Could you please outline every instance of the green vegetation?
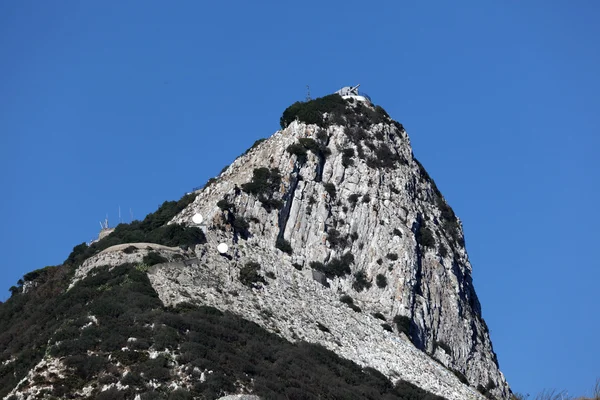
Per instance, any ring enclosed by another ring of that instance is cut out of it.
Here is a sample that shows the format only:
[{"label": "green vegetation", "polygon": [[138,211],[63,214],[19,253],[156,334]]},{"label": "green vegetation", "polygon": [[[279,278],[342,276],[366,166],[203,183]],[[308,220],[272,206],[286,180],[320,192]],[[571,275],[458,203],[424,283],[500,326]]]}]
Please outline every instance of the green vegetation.
[{"label": "green vegetation", "polygon": [[354,274],[354,279],[355,279],[352,285],[352,288],[358,292],[360,292],[365,289],[369,289],[372,285],[370,281],[366,278],[368,277],[362,269]]},{"label": "green vegetation", "polygon": [[257,287],[259,283],[266,284],[266,282],[262,275],[259,274],[260,266],[257,262],[247,262],[244,267],[241,268],[239,274],[239,279],[241,283],[248,287]]},{"label": "green vegetation", "polygon": [[343,295],[340,297],[340,301],[343,303],[348,305],[353,311],[357,312],[361,312],[362,311],[355,303],[354,305],[354,301],[351,296],[347,295]]},{"label": "green vegetation", "polygon": [[[346,112],[346,103],[341,96],[335,94],[330,95],[306,102],[297,102],[288,107],[283,113],[280,119],[280,124],[282,129],[286,127],[297,118],[300,121],[309,124],[315,124],[321,127],[327,126],[329,121],[333,121],[338,118]],[[325,119],[323,115],[325,113],[329,114],[329,118]]]},{"label": "green vegetation", "polygon": [[331,199],[335,199],[336,197],[336,188],[334,184],[329,182],[323,185],[325,190],[328,194]]},{"label": "green vegetation", "polygon": [[348,246],[348,240],[345,236],[344,238],[339,231],[335,229],[332,228],[327,231],[327,239],[331,246],[331,247],[336,248],[340,248],[342,249]]},{"label": "green vegetation", "polygon": [[348,202],[353,206],[355,206],[358,201],[358,200],[360,196],[357,194],[355,193],[348,196]]},{"label": "green vegetation", "polygon": [[327,277],[331,279],[335,277],[340,277],[351,273],[350,266],[354,261],[354,256],[349,252],[348,252],[338,258],[333,258],[326,264],[319,262],[314,261],[309,264],[311,268],[319,271],[324,273]]},{"label": "green vegetation", "polygon": [[401,231],[399,229],[395,228],[393,230],[393,235],[401,237],[403,236]]},{"label": "green vegetation", "polygon": [[279,190],[281,182],[281,176],[278,168],[271,169],[264,167],[254,169],[251,182],[242,185],[242,190],[247,193],[257,196],[263,196],[270,197],[275,191]]},{"label": "green vegetation", "polygon": [[[52,398],[65,398],[86,386],[92,386],[91,398],[100,399],[131,399],[138,395],[143,399],[212,399],[236,392],[238,385],[253,388],[253,393],[265,399],[274,398],[309,399],[330,398],[386,400],[397,399],[441,399],[402,381],[394,385],[377,371],[359,366],[320,346],[303,342],[292,343],[238,316],[209,307],[199,307],[189,304],[180,304],[175,308],[164,307],[145,274],[138,271],[131,265],[122,265],[110,270],[98,267],[96,274],[81,281],[68,292],[64,291],[69,281],[65,268],[52,268],[34,292],[12,298],[0,306],[0,397],[4,397],[47,352],[50,356],[61,357],[71,372],[64,377],[50,375],[36,378],[41,383],[51,384],[48,395]],[[193,378],[189,387],[173,390],[168,387],[178,379],[174,376],[170,358],[161,354],[152,360],[148,356],[147,350],[165,351],[170,350],[182,373],[192,376],[194,368],[213,371],[204,382]],[[100,392],[102,385],[117,382],[128,387]],[[116,362],[126,366],[129,372],[125,377]],[[162,385],[154,390],[149,384],[150,379]],[[94,315],[99,322],[90,324],[89,315]],[[16,361],[2,364],[13,356]],[[136,342],[128,342],[129,337],[137,338]],[[109,290],[98,291],[99,286]],[[325,332],[328,328],[316,326]]]},{"label": "green vegetation", "polygon": [[351,158],[355,156],[355,152],[353,148],[346,148],[342,150],[342,164],[344,167],[348,167],[354,165],[354,160]]},{"label": "green vegetation", "polygon": [[249,229],[250,225],[248,221],[244,217],[236,215],[231,215],[231,219],[230,221],[235,235],[239,236],[245,240],[247,240],[250,235]]},{"label": "green vegetation", "polygon": [[371,198],[369,194],[367,193],[368,194],[364,194],[362,198],[362,202],[365,203],[369,203],[371,200]]},{"label": "green vegetation", "polygon": [[385,316],[381,313],[379,312],[377,312],[373,314],[374,317],[383,321],[387,321],[386,320]]},{"label": "green vegetation", "polygon": [[73,267],[80,265],[83,261],[105,249],[114,245],[127,243],[146,242],[159,244],[172,247],[177,246],[192,246],[198,244],[207,243],[204,234],[198,227],[189,227],[177,224],[165,225],[195,199],[195,193],[183,197],[178,201],[168,201],[163,203],[156,212],[147,215],[143,221],[134,221],[129,224],[119,224],[111,234],[88,247],[85,243],[75,246],[64,264]]},{"label": "green vegetation", "polygon": [[385,288],[387,285],[387,278],[382,274],[378,274],[376,277],[376,285],[380,288]]},{"label": "green vegetation", "polygon": [[422,224],[421,224],[418,230],[416,235],[416,239],[419,245],[423,247],[428,247],[432,248],[435,247],[435,240],[431,231],[426,227],[424,223]]},{"label": "green vegetation", "polygon": [[374,155],[367,159],[367,166],[374,169],[392,169],[396,168],[400,165],[404,165],[409,164],[404,158],[394,151],[392,151],[388,145],[382,142],[379,146],[373,149]]},{"label": "green vegetation", "polygon": [[323,160],[331,154],[331,150],[324,144],[324,141],[320,141],[318,142],[311,138],[300,138],[297,142],[292,144],[287,147],[286,151],[291,154],[295,155],[300,163],[304,163],[306,161],[307,151],[311,151],[316,155],[322,160]]},{"label": "green vegetation", "polygon": [[278,238],[276,242],[276,248],[282,251],[283,252],[291,255],[293,250],[290,242],[286,240],[283,238]]},{"label": "green vegetation", "polygon": [[283,206],[283,202],[277,199],[274,199],[274,195],[279,191],[281,184],[281,177],[279,169],[275,168],[271,169],[265,167],[254,169],[253,176],[251,181],[242,185],[242,190],[247,193],[256,196],[266,210],[269,214],[273,209],[278,209]]},{"label": "green vegetation", "polygon": [[230,211],[234,209],[234,204],[230,202],[225,198],[223,198],[217,202],[217,206],[223,211]]},{"label": "green vegetation", "polygon": [[393,321],[396,325],[398,332],[402,332],[406,334],[409,338],[411,337],[410,333],[411,329],[411,320],[409,317],[400,315],[396,315],[393,319]]},{"label": "green vegetation", "polygon": [[386,256],[389,260],[394,261],[398,260],[398,255],[395,253],[388,253]]},{"label": "green vegetation", "polygon": [[383,323],[382,325],[381,323],[382,328],[387,331],[389,332],[393,332],[393,330],[391,326],[387,323]]},{"label": "green vegetation", "polygon": [[169,261],[168,260],[155,251],[151,251],[146,255],[143,258],[142,262],[148,266],[150,266],[161,263],[165,263]]},{"label": "green vegetation", "polygon": [[307,149],[301,144],[297,142],[290,145],[286,148],[286,151],[291,154],[296,156],[298,160],[302,163],[306,160],[307,153]]},{"label": "green vegetation", "polygon": [[460,245],[460,246],[464,246],[464,239],[460,232],[460,228],[459,226],[458,219],[450,206],[446,202],[440,194],[436,198],[436,205],[441,211],[442,228],[447,232],[454,242]]}]

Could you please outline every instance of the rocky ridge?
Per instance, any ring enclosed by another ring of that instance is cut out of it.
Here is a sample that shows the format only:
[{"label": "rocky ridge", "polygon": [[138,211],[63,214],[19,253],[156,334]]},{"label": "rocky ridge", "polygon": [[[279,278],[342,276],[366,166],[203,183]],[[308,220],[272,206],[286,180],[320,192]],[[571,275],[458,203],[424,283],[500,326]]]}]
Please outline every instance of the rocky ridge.
[{"label": "rocky ridge", "polygon": [[[384,111],[360,104],[348,104],[345,119],[322,126],[295,121],[237,159],[214,182],[198,192],[195,201],[173,219],[173,223],[190,224],[192,215],[199,213],[204,216],[208,244],[196,247],[196,254],[203,264],[223,268],[209,276],[230,276],[230,284],[220,282],[224,290],[217,294],[204,284],[202,291],[193,287],[208,269],[200,267],[176,273],[177,268],[165,272],[159,268],[151,276],[155,288],[165,303],[193,300],[237,312],[293,340],[294,336],[319,343],[361,364],[374,367],[391,377],[401,376],[433,392],[452,398],[467,398],[463,388],[454,395],[438,386],[417,380],[416,375],[402,373],[412,368],[407,361],[377,360],[382,339],[398,347],[397,355],[403,345],[379,326],[371,314],[380,312],[388,322],[398,315],[410,318],[409,336],[414,345],[447,367],[463,374],[471,385],[500,398],[508,398],[509,390],[498,364],[471,280],[471,268],[465,248],[461,224],[419,162],[414,158],[407,133],[401,125],[391,120]],[[274,313],[269,322],[246,308],[230,290],[241,267],[248,261],[254,261],[276,276],[275,282],[253,292],[252,299]],[[347,272],[341,273],[327,271],[327,264],[338,260],[346,253],[353,255]],[[358,315],[336,304],[342,294],[350,295],[363,311]],[[317,262],[328,277],[325,288],[315,283],[311,264]],[[325,320],[335,329],[336,335],[315,334],[314,321]],[[216,251],[216,244],[229,243],[231,259],[225,262]],[[309,324],[294,323],[294,316],[304,315]],[[291,246],[291,255],[276,248],[290,249],[281,243]],[[372,118],[374,112],[380,113],[375,124]],[[385,286],[375,284],[378,279],[387,282]],[[330,318],[327,313],[339,314],[339,318]],[[364,330],[353,324],[359,319]],[[262,191],[253,190],[262,183]],[[299,287],[311,288],[294,292]],[[293,335],[286,327],[293,327]]]}]

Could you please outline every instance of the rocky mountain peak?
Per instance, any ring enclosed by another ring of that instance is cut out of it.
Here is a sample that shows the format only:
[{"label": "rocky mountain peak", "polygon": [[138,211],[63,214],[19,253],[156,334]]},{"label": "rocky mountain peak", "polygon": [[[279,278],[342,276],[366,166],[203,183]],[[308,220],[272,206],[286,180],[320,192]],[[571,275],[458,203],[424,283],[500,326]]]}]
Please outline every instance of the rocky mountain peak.
[{"label": "rocky mountain peak", "polygon": [[[306,102],[296,102],[282,113],[280,130],[267,139],[260,140],[202,188],[175,202],[167,202],[143,220],[120,225],[96,243],[77,245],[63,265],[35,271],[13,293],[13,297],[0,307],[0,317],[8,321],[0,327],[0,341],[8,350],[1,354],[0,385],[7,399],[49,398],[69,395],[78,398],[165,398],[169,398],[216,398],[220,395],[274,393],[291,398],[316,398],[326,391],[331,398],[431,398],[431,393],[447,399],[509,398],[510,391],[499,367],[474,289],[460,222],[412,151],[406,130],[380,107],[351,94],[343,97],[336,94]],[[302,368],[323,368],[318,377],[303,379]],[[18,310],[30,310],[26,320],[19,319]],[[327,387],[314,383],[317,378],[328,381]]]},{"label": "rocky mountain peak", "polygon": [[[508,387],[499,369],[471,278],[471,268],[465,248],[461,223],[421,164],[414,158],[407,133],[401,124],[392,120],[382,108],[366,102],[331,95],[306,103],[296,103],[286,109],[281,118],[282,129],[266,140],[258,142],[197,194],[196,199],[173,219],[173,223],[190,224],[192,215],[199,213],[205,217],[204,230],[209,244],[200,252],[209,258],[218,242],[230,244],[232,263],[239,265],[249,261],[262,265],[262,273],[285,278],[319,282],[320,292],[336,300],[345,295],[365,315],[378,315],[370,324],[393,328],[394,334],[403,334],[417,347],[482,391],[505,399],[508,395]],[[389,376],[396,372],[389,366],[380,370]]]}]

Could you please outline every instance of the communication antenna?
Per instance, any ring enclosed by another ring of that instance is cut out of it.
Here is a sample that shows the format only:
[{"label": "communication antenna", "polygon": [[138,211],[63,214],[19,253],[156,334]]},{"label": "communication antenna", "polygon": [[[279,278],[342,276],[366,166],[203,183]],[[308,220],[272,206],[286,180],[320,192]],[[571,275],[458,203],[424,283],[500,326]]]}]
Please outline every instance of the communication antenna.
[{"label": "communication antenna", "polygon": [[107,214],[105,219],[104,222],[100,222],[101,228],[102,229],[107,229],[109,228],[108,221],[108,214]]},{"label": "communication antenna", "polygon": [[306,85],[307,92],[306,99],[307,102],[311,100],[310,92],[310,88],[309,85]]},{"label": "communication antenna", "polygon": [[350,88],[349,91],[351,95],[357,95],[357,96],[359,95],[358,90],[358,89],[360,85],[361,84],[359,84],[355,86]]}]

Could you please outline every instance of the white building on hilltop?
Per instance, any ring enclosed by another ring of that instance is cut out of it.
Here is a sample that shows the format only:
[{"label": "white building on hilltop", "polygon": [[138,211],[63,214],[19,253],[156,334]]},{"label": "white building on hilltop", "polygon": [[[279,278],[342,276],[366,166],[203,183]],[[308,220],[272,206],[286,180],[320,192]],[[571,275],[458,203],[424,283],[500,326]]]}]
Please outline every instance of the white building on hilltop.
[{"label": "white building on hilltop", "polygon": [[360,84],[353,87],[348,86],[344,87],[334,93],[341,95],[345,99],[351,98],[371,104],[372,102],[369,96],[365,93],[361,93],[357,90]]}]

